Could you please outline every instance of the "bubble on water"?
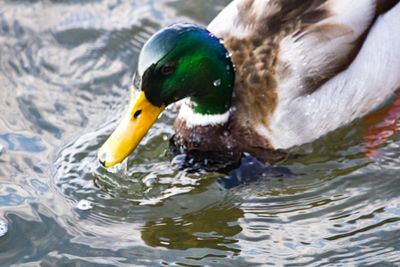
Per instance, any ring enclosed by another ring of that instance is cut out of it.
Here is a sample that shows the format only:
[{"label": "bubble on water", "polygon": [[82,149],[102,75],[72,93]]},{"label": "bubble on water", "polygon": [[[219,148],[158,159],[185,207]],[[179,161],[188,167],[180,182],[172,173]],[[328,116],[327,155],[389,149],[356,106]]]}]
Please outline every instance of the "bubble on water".
[{"label": "bubble on water", "polygon": [[215,87],[219,87],[221,84],[221,79],[218,79],[214,81],[213,84]]},{"label": "bubble on water", "polygon": [[86,200],[80,200],[77,205],[76,207],[80,210],[88,210],[92,208],[92,205],[90,201]]},{"label": "bubble on water", "polygon": [[2,220],[0,220],[0,237],[4,236],[8,231],[8,227],[7,223]]},{"label": "bubble on water", "polygon": [[115,174],[117,174],[125,176],[127,175],[127,166],[128,158],[127,158],[122,161],[122,162],[110,167],[105,168],[106,167],[102,167],[104,168],[108,171],[107,172]]},{"label": "bubble on water", "polygon": [[157,176],[153,173],[148,174],[146,177],[143,178],[142,182],[148,187],[152,187],[152,186],[157,180]]}]

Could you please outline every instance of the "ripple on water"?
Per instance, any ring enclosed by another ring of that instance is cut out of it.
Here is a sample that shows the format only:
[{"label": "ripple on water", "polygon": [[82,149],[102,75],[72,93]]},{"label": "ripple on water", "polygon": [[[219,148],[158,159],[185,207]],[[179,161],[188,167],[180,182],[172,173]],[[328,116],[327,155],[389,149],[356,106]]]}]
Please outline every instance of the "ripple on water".
[{"label": "ripple on water", "polygon": [[[106,169],[97,162],[96,155],[99,145],[106,139],[105,128],[99,129],[98,131],[82,135],[62,149],[56,162],[55,177],[62,192],[73,199],[84,199],[91,202],[93,207],[100,208],[105,212],[113,210],[112,205],[119,208],[125,206],[132,210],[132,204],[141,205],[160,205],[172,197],[196,191],[201,184],[211,184],[206,178],[218,178],[216,174],[187,173],[174,168],[170,163],[171,159],[166,153],[169,143],[163,136],[171,134],[172,128],[164,123],[172,121],[167,112],[156,126],[150,132],[144,140],[142,145],[137,148],[136,157],[132,157],[115,167]],[[132,212],[127,209],[127,213]]]},{"label": "ripple on water", "polygon": [[[58,265],[74,263],[92,265],[106,263],[111,265],[132,264],[148,265],[155,264],[232,265],[271,264],[336,265],[399,264],[400,238],[400,200],[399,157],[400,135],[396,134],[376,148],[378,155],[370,159],[363,152],[362,128],[359,121],[318,142],[294,149],[302,154],[294,160],[282,163],[294,173],[302,175],[285,178],[264,177],[252,183],[225,190],[215,181],[222,175],[217,173],[193,173],[177,170],[175,160],[165,154],[172,131],[172,114],[165,114],[146,137],[133,156],[112,172],[97,165],[96,152],[116,123],[110,119],[117,118],[126,96],[139,49],[152,33],[170,17],[187,16],[206,24],[229,0],[217,2],[177,0],[173,1],[141,1],[102,5],[101,0],[87,3],[90,8],[61,3],[40,6],[42,2],[33,3],[37,9],[15,5],[14,12],[0,13],[0,53],[0,71],[7,84],[0,92],[2,107],[6,107],[1,123],[15,132],[0,134],[0,153],[1,175],[10,179],[0,185],[0,201],[12,211],[26,203],[44,202],[31,209],[38,214],[34,220],[10,211],[0,223],[1,246],[8,250],[0,256],[13,262],[22,261]],[[60,148],[53,165],[53,177],[43,178],[47,164],[35,166],[35,162],[46,162],[49,143]],[[63,197],[56,203],[62,212],[53,216],[43,216],[53,208],[41,194],[59,194]],[[34,175],[41,173],[40,177],[28,176],[21,168]],[[21,175],[14,180],[15,170]],[[71,141],[62,143],[76,133]]]},{"label": "ripple on water", "polygon": [[[398,154],[394,152],[399,144],[390,140],[382,148],[382,155],[372,160],[361,152],[363,144],[353,139],[358,132],[354,131],[343,140],[343,144],[333,149],[320,148],[317,141],[313,150],[285,164],[293,172],[301,175],[284,178],[263,177],[257,181],[228,190],[221,189],[216,180],[222,174],[214,173],[188,173],[171,167],[171,158],[165,155],[168,143],[163,136],[171,134],[171,116],[167,115],[157,124],[131,158],[111,171],[98,165],[95,158],[98,147],[106,138],[106,127],[79,137],[61,150],[56,165],[55,177],[62,193],[80,204],[79,200],[90,203],[91,220],[100,222],[105,220],[112,224],[118,221],[135,223],[139,221],[143,223],[139,229],[141,239],[150,247],[163,247],[174,250],[205,249],[199,256],[185,256],[181,261],[185,263],[207,263],[206,253],[212,258],[236,256],[246,262],[264,264],[266,254],[270,263],[333,264],[337,262],[369,264],[396,260],[395,252],[400,250],[398,243],[400,215],[400,181],[392,168]],[[330,136],[323,143],[330,142]],[[335,138],[332,145],[337,146]]]},{"label": "ripple on water", "polygon": [[[36,136],[32,137],[27,137],[23,135],[19,134],[4,134],[0,135],[0,154],[5,147],[7,150],[16,151],[25,151],[29,152],[38,153],[43,151],[47,149],[46,148],[42,143],[41,139],[40,138]],[[4,146],[2,144],[3,142]]]}]

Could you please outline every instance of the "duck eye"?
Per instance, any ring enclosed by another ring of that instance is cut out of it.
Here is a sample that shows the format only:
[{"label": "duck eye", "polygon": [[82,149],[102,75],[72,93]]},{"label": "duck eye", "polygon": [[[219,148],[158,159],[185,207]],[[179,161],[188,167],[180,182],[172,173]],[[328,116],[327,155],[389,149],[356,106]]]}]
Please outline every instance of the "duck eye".
[{"label": "duck eye", "polygon": [[174,62],[167,62],[169,63],[165,63],[161,68],[160,71],[162,75],[169,75],[173,73],[175,71],[176,67],[176,63]]}]

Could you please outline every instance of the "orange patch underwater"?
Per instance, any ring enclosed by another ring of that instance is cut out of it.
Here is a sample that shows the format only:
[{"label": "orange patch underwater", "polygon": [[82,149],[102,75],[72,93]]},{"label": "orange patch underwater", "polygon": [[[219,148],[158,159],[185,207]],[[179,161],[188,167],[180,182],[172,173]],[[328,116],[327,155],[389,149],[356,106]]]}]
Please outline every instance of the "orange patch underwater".
[{"label": "orange patch underwater", "polygon": [[378,146],[382,144],[387,140],[399,130],[397,123],[398,118],[400,118],[400,91],[396,91],[397,98],[394,103],[389,106],[379,110],[367,116],[364,123],[365,127],[367,131],[364,137],[365,147],[362,151],[369,157],[372,158],[378,156],[379,154]]}]

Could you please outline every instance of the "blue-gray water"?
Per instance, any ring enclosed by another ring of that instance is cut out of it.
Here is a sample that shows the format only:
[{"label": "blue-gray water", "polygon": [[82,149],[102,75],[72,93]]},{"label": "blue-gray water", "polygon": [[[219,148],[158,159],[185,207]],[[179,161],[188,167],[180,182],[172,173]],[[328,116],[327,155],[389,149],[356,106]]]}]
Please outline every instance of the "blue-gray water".
[{"label": "blue-gray water", "polygon": [[[400,140],[398,116],[386,110],[371,119],[361,119],[309,145],[293,149],[302,156],[279,164],[301,175],[284,178],[264,177],[255,182],[226,190],[217,181],[219,173],[191,173],[177,170],[178,161],[167,154],[168,138],[173,134],[172,123],[175,114],[170,110],[164,114],[126,164],[110,172],[100,168],[96,162],[96,151],[112,130],[128,102],[129,88],[140,48],[147,38],[163,25],[176,21],[189,21],[206,25],[229,1],[155,0],[116,1],[2,1],[0,8],[0,265],[44,266],[181,265],[325,265],[400,265]],[[367,151],[369,142],[383,136],[382,141]]]}]

